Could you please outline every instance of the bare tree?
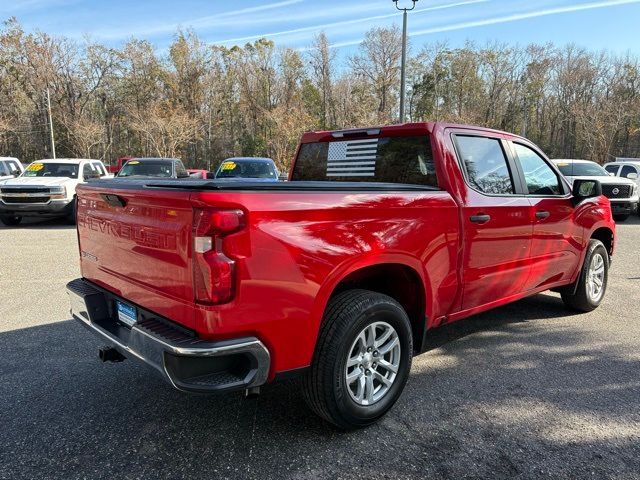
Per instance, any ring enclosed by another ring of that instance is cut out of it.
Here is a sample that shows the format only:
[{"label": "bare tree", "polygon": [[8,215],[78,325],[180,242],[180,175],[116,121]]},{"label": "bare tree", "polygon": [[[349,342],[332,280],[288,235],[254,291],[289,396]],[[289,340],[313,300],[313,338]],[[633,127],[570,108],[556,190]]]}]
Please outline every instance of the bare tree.
[{"label": "bare tree", "polygon": [[389,121],[393,116],[392,109],[395,105],[399,83],[399,62],[401,55],[401,36],[398,26],[388,28],[374,28],[368,32],[360,46],[360,51],[350,58],[350,65],[354,74],[365,79],[378,100],[378,111],[380,121]]}]

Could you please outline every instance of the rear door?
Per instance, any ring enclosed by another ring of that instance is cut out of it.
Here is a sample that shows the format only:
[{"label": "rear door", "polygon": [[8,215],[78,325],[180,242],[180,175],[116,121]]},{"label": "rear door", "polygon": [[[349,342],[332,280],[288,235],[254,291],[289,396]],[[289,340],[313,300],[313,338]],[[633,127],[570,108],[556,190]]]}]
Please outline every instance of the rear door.
[{"label": "rear door", "polygon": [[560,281],[570,279],[580,258],[581,250],[582,228],[576,224],[573,218],[574,209],[568,184],[562,180],[560,173],[551,166],[551,162],[533,145],[523,141],[515,141],[510,144],[522,182],[522,189],[526,194],[533,210],[532,214],[534,223],[531,250],[531,271],[525,287],[527,290],[534,289]]},{"label": "rear door", "polygon": [[531,206],[527,198],[517,192],[518,178],[510,157],[507,153],[507,145],[505,139],[499,136],[484,136],[474,131],[455,130],[451,136],[467,187],[463,198],[462,217],[464,236],[463,267],[463,309],[468,310],[522,293],[529,274],[529,261],[532,232]]},{"label": "rear door", "polygon": [[190,243],[193,214],[189,193],[164,189],[113,188],[117,181],[113,181],[105,188],[95,185],[84,185],[78,189],[78,230],[82,272],[83,277],[100,285],[136,304],[181,323],[192,321],[193,286]]}]

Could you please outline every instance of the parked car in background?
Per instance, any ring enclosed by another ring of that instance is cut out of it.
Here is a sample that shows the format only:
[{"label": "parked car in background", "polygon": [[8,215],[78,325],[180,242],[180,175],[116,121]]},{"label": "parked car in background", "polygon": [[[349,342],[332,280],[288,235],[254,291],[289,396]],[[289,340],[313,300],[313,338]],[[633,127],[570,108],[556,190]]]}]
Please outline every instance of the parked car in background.
[{"label": "parked car in background", "polygon": [[125,157],[120,157],[116,160],[115,164],[111,165],[111,164],[106,166],[108,172],[113,174],[117,174],[124,164],[128,161],[134,158],[135,157],[127,156],[123,156]]},{"label": "parked car in background", "polygon": [[134,158],[125,163],[116,176],[116,178],[139,178],[143,177],[152,178],[188,178],[189,174],[182,161],[174,158]]},{"label": "parked car in background", "polygon": [[[627,160],[616,160],[616,162],[611,162],[604,165],[605,170],[611,174],[618,177],[627,179],[636,183],[636,192],[640,192],[640,159],[629,159]],[[640,215],[640,201],[637,210]]]},{"label": "parked car in background", "polygon": [[554,159],[553,161],[565,177],[572,183],[576,179],[596,179],[601,183],[603,194],[608,197],[611,203],[613,215],[615,220],[620,222],[624,221],[633,213],[637,211],[640,191],[635,181],[628,179],[613,176],[610,172],[598,164],[594,162],[586,160],[570,159]]},{"label": "parked car in background", "polygon": [[229,158],[222,162],[216,172],[215,179],[226,180],[239,180],[249,179],[260,182],[277,182],[279,179],[279,173],[274,161],[270,158],[256,157],[235,157]]},{"label": "parked car in background", "polygon": [[209,172],[205,169],[187,169],[188,174],[189,172],[189,177],[193,179],[206,179],[208,178],[208,174]]},{"label": "parked car in background", "polygon": [[[304,135],[288,182],[144,180],[93,182],[80,188],[78,208],[78,236],[82,277],[67,284],[73,317],[101,339],[101,360],[141,359],[181,391],[207,393],[245,389],[254,394],[266,383],[301,375],[305,399],[316,414],[343,429],[363,427],[380,419],[398,399],[410,374],[412,357],[425,351],[432,329],[549,289],[557,290],[568,307],[583,312],[597,308],[606,293],[609,263],[616,241],[610,203],[602,194],[598,180],[575,180],[572,188],[538,147],[521,137],[485,128],[435,123],[416,123],[358,130],[311,132]],[[235,164],[220,172],[239,170],[240,161],[228,160]]]},{"label": "parked car in background", "polygon": [[85,159],[51,159],[32,162],[19,177],[5,181],[0,186],[0,221],[4,224],[10,226],[18,225],[24,217],[66,217],[70,223],[74,223],[76,214],[76,186],[91,179],[113,177],[107,171],[103,163],[99,160]]},{"label": "parked car in background", "polygon": [[14,178],[20,175],[25,170],[22,164],[17,158],[11,157],[0,157],[0,181],[9,179]]}]

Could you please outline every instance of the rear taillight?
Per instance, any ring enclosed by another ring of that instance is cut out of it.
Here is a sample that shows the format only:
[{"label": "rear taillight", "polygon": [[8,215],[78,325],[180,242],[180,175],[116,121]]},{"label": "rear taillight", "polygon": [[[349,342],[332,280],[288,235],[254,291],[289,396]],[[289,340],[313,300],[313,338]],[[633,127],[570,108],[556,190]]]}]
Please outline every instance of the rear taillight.
[{"label": "rear taillight", "polygon": [[230,209],[194,209],[193,242],[194,294],[196,302],[204,304],[219,304],[231,301],[235,292],[235,262],[224,254],[222,250],[223,237],[241,230],[244,226],[244,214],[242,210]]}]

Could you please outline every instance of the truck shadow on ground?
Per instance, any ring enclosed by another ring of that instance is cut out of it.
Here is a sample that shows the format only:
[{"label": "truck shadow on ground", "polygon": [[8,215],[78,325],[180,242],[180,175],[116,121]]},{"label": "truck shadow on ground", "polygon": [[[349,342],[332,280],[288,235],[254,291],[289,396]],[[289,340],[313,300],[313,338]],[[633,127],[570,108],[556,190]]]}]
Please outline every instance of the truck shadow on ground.
[{"label": "truck shadow on ground", "polygon": [[41,229],[52,230],[64,230],[75,229],[76,225],[69,224],[65,219],[53,218],[42,219],[38,218],[23,218],[22,222],[18,225],[8,227],[4,225],[0,224],[0,231],[5,230],[30,229],[31,230]]},{"label": "truck shadow on ground", "polygon": [[257,400],[243,400],[239,393],[222,396],[190,396],[173,390],[144,366],[130,361],[115,365],[98,363],[97,344],[74,320],[0,333],[0,398],[4,406],[0,411],[0,477],[111,478],[368,478],[483,477],[500,478],[549,476],[602,477],[640,471],[640,447],[637,441],[640,406],[639,357],[630,355],[622,346],[595,341],[574,325],[588,318],[577,316],[569,318],[560,300],[554,295],[540,295],[441,329],[427,354],[415,358],[412,373],[404,395],[390,414],[374,427],[351,433],[338,432],[312,415],[304,404],[295,381],[269,386]]}]

